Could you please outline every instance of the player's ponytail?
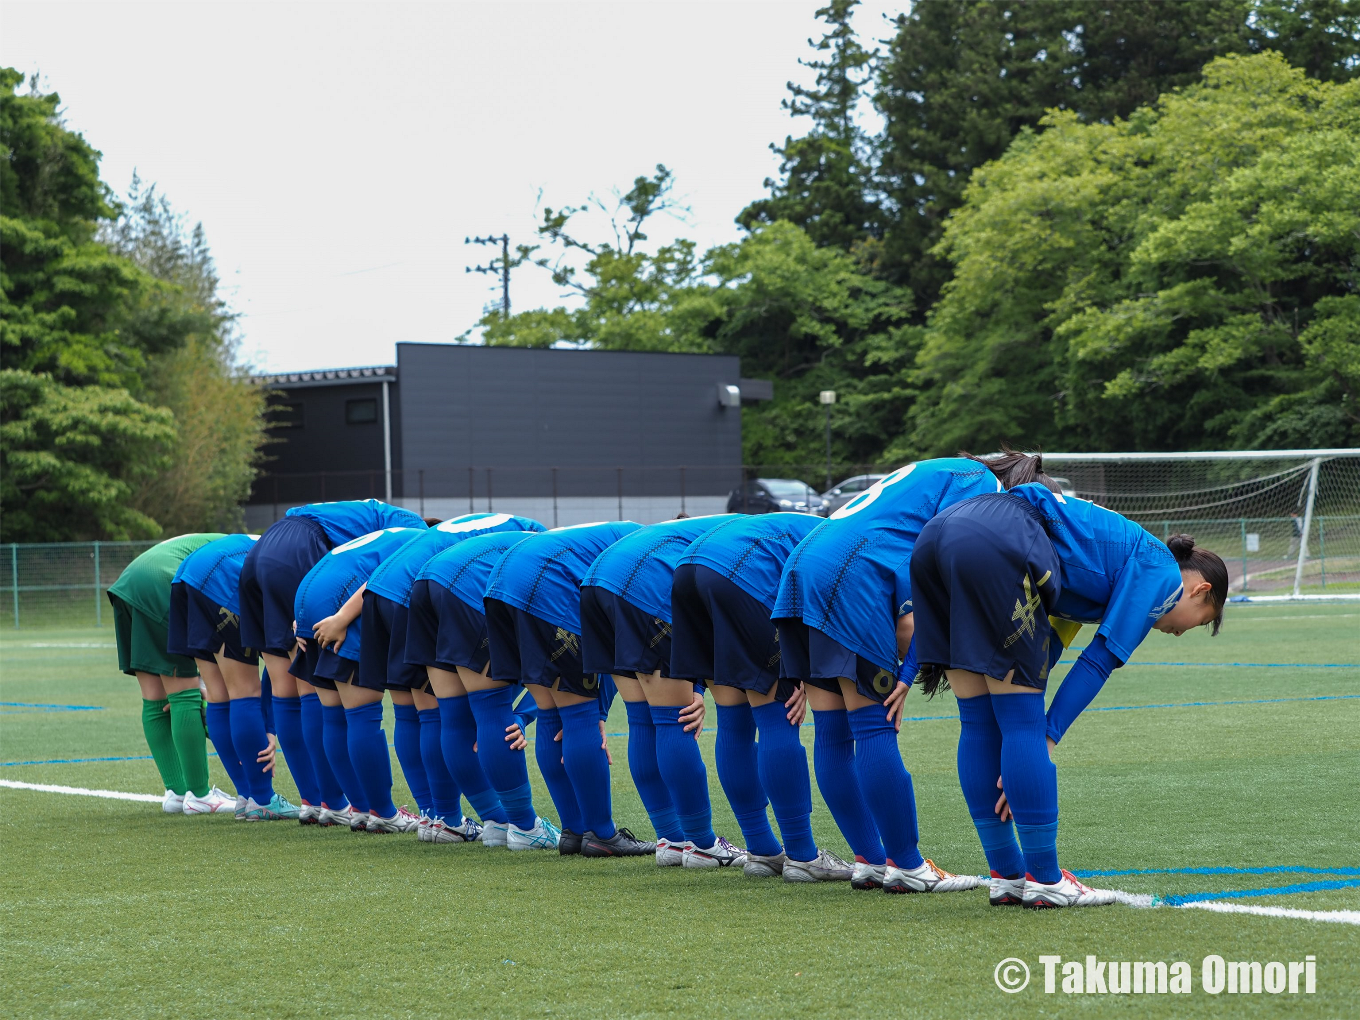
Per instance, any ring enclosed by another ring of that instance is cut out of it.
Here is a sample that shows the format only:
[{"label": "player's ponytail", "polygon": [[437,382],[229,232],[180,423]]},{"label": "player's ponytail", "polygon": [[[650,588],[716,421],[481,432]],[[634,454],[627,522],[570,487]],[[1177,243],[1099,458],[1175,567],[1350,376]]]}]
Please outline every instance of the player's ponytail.
[{"label": "player's ponytail", "polygon": [[1041,454],[1027,454],[1016,450],[1004,441],[1001,445],[1002,452],[985,458],[976,456],[964,451],[959,451],[959,456],[981,463],[988,467],[1007,490],[1016,486],[1036,482],[1043,485],[1053,492],[1061,492],[1060,486],[1044,472]]},{"label": "player's ponytail", "polygon": [[1181,569],[1198,572],[1212,587],[1207,596],[1217,611],[1212,623],[1211,634],[1216,635],[1221,627],[1223,611],[1228,593],[1228,572],[1224,561],[1214,552],[1196,546],[1194,539],[1189,534],[1176,534],[1167,539],[1166,543]]}]

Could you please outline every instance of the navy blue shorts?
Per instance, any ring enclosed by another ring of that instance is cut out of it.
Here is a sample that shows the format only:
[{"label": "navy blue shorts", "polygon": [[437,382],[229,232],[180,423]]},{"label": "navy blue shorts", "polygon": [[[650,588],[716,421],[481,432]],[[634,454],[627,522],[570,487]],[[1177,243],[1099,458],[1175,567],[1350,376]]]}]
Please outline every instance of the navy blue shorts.
[{"label": "navy blue shorts", "polygon": [[423,666],[410,664],[406,660],[407,608],[399,603],[366,589],[362,597],[361,630],[359,669],[354,681],[355,685],[375,690],[425,690],[429,682]]},{"label": "navy blue shorts", "polygon": [[296,652],[289,667],[290,674],[314,686],[335,691],[337,683],[352,681],[359,664],[355,661],[338,655],[330,649],[321,649],[316,641],[308,641],[305,650]]},{"label": "navy blue shorts", "polygon": [[784,677],[802,679],[813,686],[838,694],[843,693],[838,679],[842,677],[853,680],[857,691],[866,698],[882,703],[896,686],[896,670],[889,671],[855,653],[819,630],[808,626],[799,618],[782,618],[776,621],[780,632]]},{"label": "navy blue shorts", "polygon": [[704,680],[766,695],[777,683],[776,699],[786,702],[797,684],[780,676],[781,646],[778,633],[767,608],[728,577],[703,565],[681,564],[674,573],[672,589],[672,628],[671,675],[679,679]]},{"label": "navy blue shorts", "polygon": [[1048,618],[1061,592],[1061,564],[1035,510],[1029,503],[1005,493],[981,495],[948,508],[925,525],[914,549],[911,565],[915,626],[916,655],[927,692],[933,689],[944,669],[963,669],[1001,680],[1014,669],[1013,683],[1042,690],[1046,688],[1051,630]]},{"label": "navy blue shorts", "polygon": [[487,599],[485,603],[491,665],[491,678],[499,681],[553,687],[560,677],[559,690],[587,698],[599,697],[599,684],[597,674],[583,672],[579,636],[499,600]]},{"label": "navy blue shorts", "polygon": [[612,673],[624,676],[651,675],[660,670],[662,676],[669,677],[672,643],[671,625],[604,588],[586,585],[581,590],[581,654],[583,671],[594,673]]},{"label": "navy blue shorts", "polygon": [[243,562],[239,586],[241,607],[240,628],[242,645],[272,654],[291,657],[295,647],[293,627],[295,598],[303,577],[333,547],[320,523],[301,517],[285,517],[271,525],[251,548]]},{"label": "navy blue shorts", "polygon": [[213,662],[218,651],[228,659],[252,665],[258,665],[259,655],[254,649],[241,647],[239,618],[228,610],[217,605],[201,592],[184,582],[172,584],[168,633],[167,652]]},{"label": "navy blue shorts", "polygon": [[427,579],[417,579],[410,594],[405,655],[407,664],[432,667],[455,673],[459,666],[481,673],[490,658],[486,618],[438,582]]}]

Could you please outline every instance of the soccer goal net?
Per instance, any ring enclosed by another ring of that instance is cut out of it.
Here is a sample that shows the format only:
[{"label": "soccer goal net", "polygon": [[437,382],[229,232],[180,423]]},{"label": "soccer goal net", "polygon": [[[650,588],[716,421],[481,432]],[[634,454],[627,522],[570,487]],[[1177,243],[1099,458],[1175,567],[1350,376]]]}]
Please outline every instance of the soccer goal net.
[{"label": "soccer goal net", "polygon": [[1189,533],[1198,544],[1219,553],[1229,566],[1231,595],[1247,599],[1360,597],[1360,449],[1138,454],[1043,454],[1047,472],[1077,495],[1128,516],[1162,539],[1178,533]]}]

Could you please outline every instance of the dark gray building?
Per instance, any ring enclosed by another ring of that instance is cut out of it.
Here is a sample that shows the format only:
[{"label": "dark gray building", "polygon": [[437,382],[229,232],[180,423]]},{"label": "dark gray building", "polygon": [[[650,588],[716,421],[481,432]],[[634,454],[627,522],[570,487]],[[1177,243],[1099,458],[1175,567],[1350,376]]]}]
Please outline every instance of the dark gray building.
[{"label": "dark gray building", "polygon": [[741,459],[741,402],[773,397],[770,381],[740,379],[738,358],[731,356],[540,349],[399,343],[396,365],[256,377],[269,388],[274,441],[267,450],[270,461],[254,489],[252,521],[305,501],[377,496],[443,516],[489,506],[561,523],[628,516],[641,521],[720,509],[726,493],[739,483]]}]

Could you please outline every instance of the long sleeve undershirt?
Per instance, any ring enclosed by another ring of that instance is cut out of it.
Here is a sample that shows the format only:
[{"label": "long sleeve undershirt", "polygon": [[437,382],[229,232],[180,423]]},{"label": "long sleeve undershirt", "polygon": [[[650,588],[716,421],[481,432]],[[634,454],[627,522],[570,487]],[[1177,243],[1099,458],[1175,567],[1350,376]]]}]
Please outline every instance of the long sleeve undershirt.
[{"label": "long sleeve undershirt", "polygon": [[1106,647],[1104,636],[1097,634],[1092,639],[1064,679],[1047,712],[1047,736],[1058,742],[1076,719],[1099,692],[1114,669],[1124,664]]}]

